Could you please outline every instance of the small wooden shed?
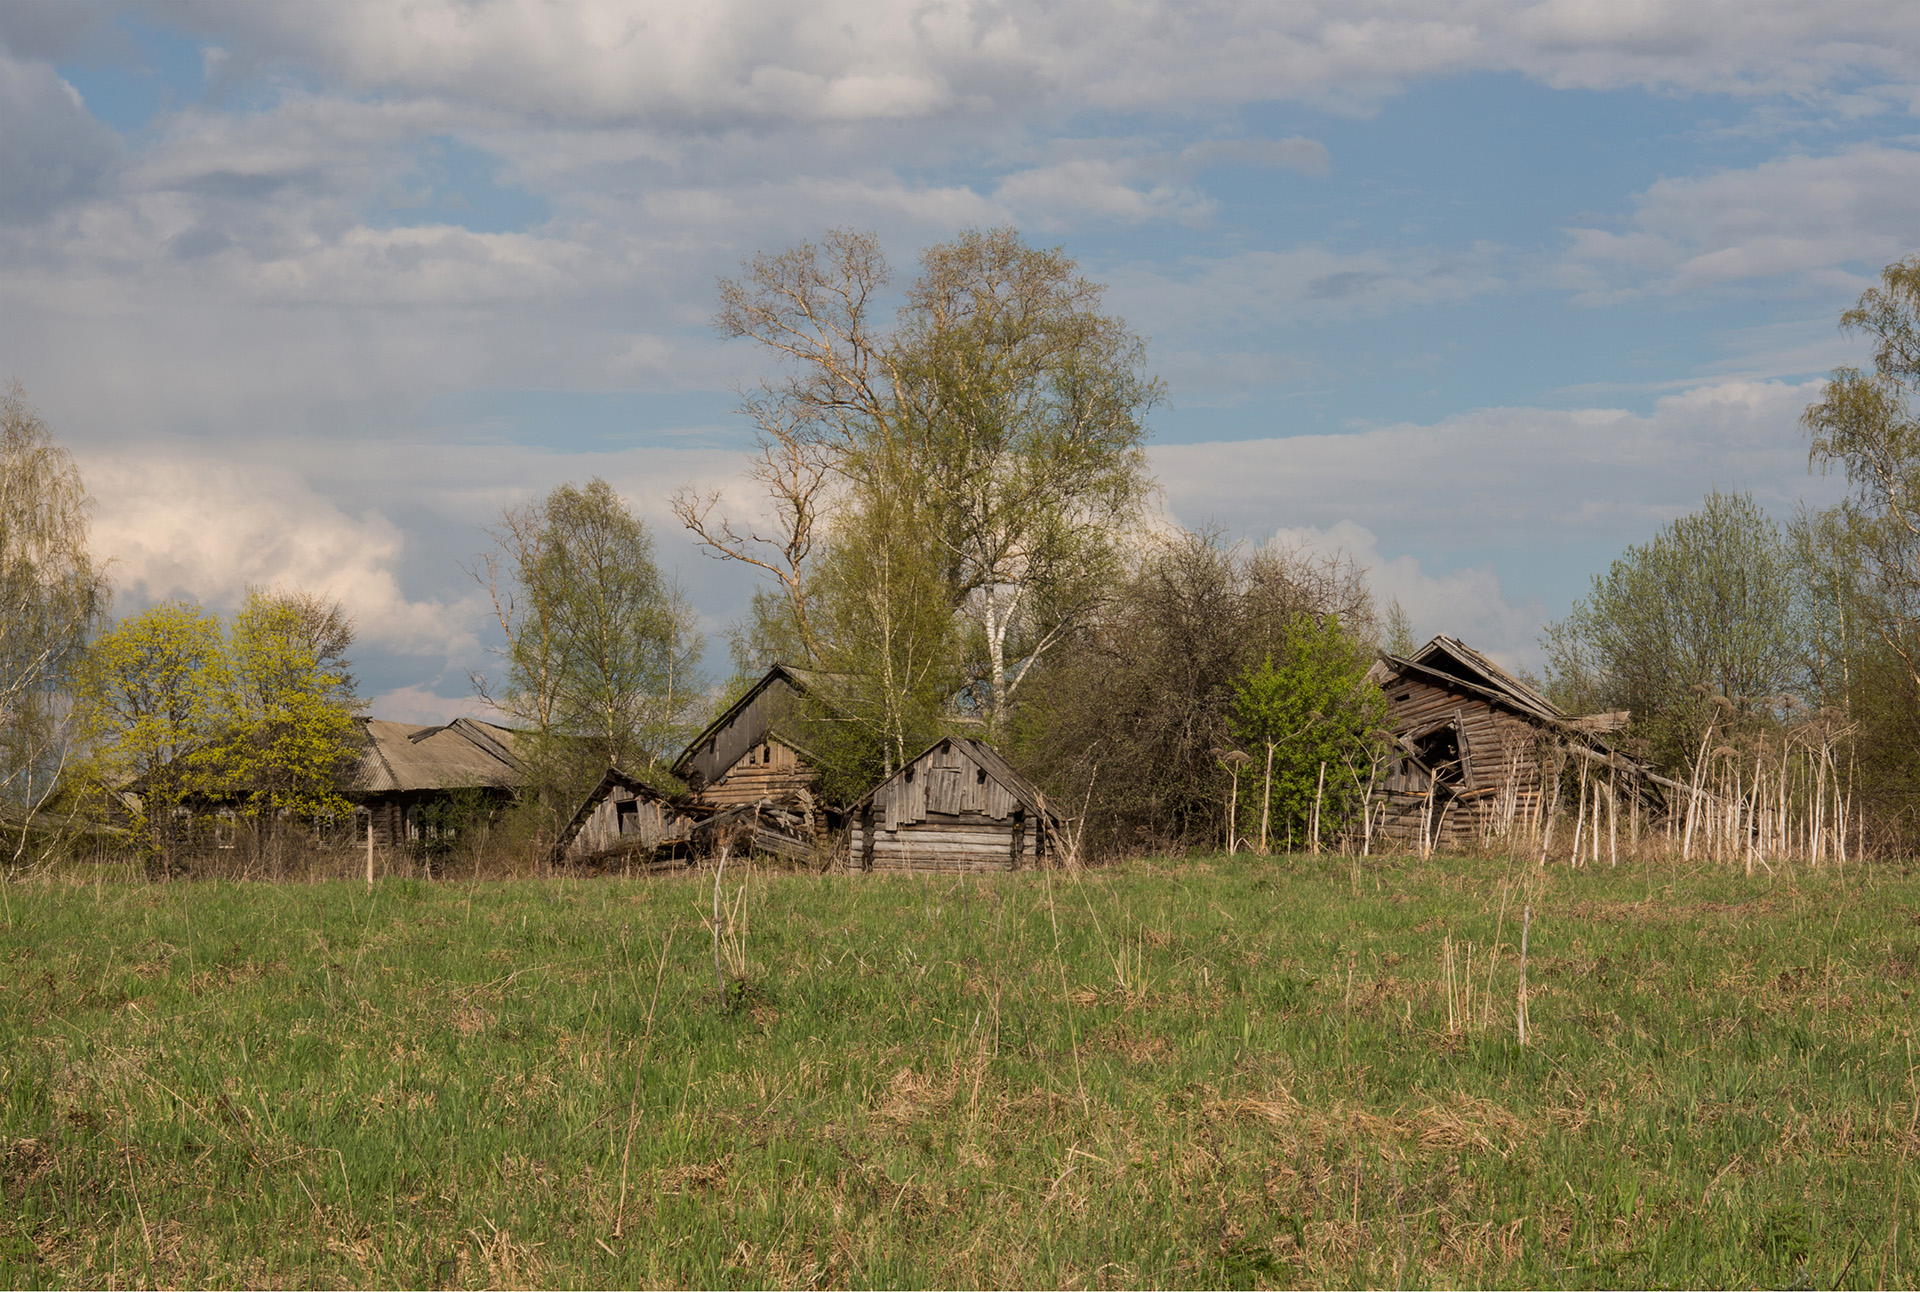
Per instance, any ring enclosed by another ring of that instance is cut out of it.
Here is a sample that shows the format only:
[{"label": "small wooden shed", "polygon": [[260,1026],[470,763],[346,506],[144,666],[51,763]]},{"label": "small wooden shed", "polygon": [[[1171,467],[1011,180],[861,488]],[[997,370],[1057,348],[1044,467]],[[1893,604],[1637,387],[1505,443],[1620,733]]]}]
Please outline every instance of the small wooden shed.
[{"label": "small wooden shed", "polygon": [[868,793],[850,809],[849,867],[860,870],[1007,870],[1046,864],[1062,825],[1037,788],[984,742],[960,736],[938,741]]},{"label": "small wooden shed", "polygon": [[694,825],[705,813],[697,807],[674,798],[618,768],[609,768],[563,829],[552,851],[554,865],[599,868],[653,864],[664,854],[671,857],[684,853]]}]

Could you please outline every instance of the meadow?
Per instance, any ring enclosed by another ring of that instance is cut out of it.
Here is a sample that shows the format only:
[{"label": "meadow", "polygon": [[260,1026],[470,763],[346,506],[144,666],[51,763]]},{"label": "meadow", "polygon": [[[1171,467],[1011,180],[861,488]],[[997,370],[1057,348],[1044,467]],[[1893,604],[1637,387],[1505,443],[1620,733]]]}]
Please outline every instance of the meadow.
[{"label": "meadow", "polygon": [[[728,868],[716,979],[713,876],[355,884],[31,882],[0,887],[0,1281],[11,1286],[1495,1285],[1900,1286],[1920,1280],[1913,993],[1920,964],[1920,879],[1897,865],[1757,875],[1655,862],[1577,870],[1504,859],[1236,858],[1135,861],[1107,869],[969,877],[823,875]],[[1522,931],[1526,940],[1526,1044],[1517,1036]]]}]

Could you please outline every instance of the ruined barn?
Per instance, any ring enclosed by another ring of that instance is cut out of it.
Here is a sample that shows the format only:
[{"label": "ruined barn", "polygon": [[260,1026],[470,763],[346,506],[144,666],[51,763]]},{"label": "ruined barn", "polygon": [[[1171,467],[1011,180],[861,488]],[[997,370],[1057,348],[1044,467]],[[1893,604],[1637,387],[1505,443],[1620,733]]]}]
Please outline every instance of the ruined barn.
[{"label": "ruined barn", "polygon": [[1530,686],[1456,639],[1440,635],[1408,657],[1382,656],[1367,676],[1386,696],[1392,753],[1377,770],[1368,806],[1370,835],[1407,847],[1457,848],[1518,832],[1534,835],[1555,807],[1563,773],[1583,766],[1601,774],[1625,812],[1650,813],[1662,809],[1661,779],[1617,750],[1607,737],[1627,725],[1627,713],[1570,716]]},{"label": "ruined barn", "polygon": [[719,809],[784,798],[802,790],[812,791],[818,782],[813,763],[797,733],[801,707],[814,692],[814,679],[810,674],[778,663],[698,734],[670,768],[687,785],[701,803]]},{"label": "ruined barn", "polygon": [[668,794],[616,767],[608,769],[598,784],[589,792],[557,839],[552,855],[554,865],[602,870],[635,868],[687,862],[693,827],[708,811]]},{"label": "ruined barn", "polygon": [[935,743],[858,801],[850,810],[849,867],[860,870],[1008,870],[1047,864],[1061,835],[1061,819],[1048,808],[1039,790],[984,742],[954,736]]}]

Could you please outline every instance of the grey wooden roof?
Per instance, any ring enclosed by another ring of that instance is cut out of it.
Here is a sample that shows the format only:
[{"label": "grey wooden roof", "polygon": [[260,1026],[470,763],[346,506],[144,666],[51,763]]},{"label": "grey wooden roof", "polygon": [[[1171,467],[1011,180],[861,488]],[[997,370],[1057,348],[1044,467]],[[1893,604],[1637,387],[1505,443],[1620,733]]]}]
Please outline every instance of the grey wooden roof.
[{"label": "grey wooden roof", "polygon": [[[669,769],[673,775],[686,782],[697,771],[707,784],[717,783],[748,750],[779,731],[785,695],[818,696],[821,687],[822,675],[776,662],[751,688],[723,711],[688,744]],[[785,743],[796,748],[792,733],[785,733]]]},{"label": "grey wooden roof", "polygon": [[1050,819],[1058,826],[1064,819],[1048,805],[1044,795],[1034,783],[1016,770],[991,746],[982,741],[966,737],[954,736],[935,741],[886,779],[868,791],[854,806],[853,810],[871,802],[879,790],[904,776],[907,769],[916,766],[943,745],[950,745],[981,768],[1030,812]]},{"label": "grey wooden roof", "polygon": [[508,728],[463,717],[441,726],[424,726],[369,718],[362,720],[368,740],[359,762],[348,779],[348,793],[370,794],[442,791],[470,788],[517,788],[523,780],[515,748],[518,733]]}]

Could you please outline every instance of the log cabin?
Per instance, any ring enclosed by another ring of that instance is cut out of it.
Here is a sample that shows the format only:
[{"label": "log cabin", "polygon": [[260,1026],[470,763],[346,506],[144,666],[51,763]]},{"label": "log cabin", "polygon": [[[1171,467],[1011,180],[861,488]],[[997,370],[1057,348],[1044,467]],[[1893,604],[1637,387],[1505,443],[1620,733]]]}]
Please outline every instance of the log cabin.
[{"label": "log cabin", "polygon": [[917,870],[962,871],[1010,870],[1046,864],[1061,833],[1061,819],[1048,808],[1039,790],[984,742],[962,737],[939,740],[849,808],[849,868],[859,870]]},{"label": "log cabin", "polygon": [[695,823],[708,811],[667,794],[616,767],[610,767],[559,834],[551,858],[554,865],[602,870],[657,866],[663,861],[685,863],[692,856],[688,847]]},{"label": "log cabin", "polygon": [[1442,635],[1407,657],[1381,656],[1366,677],[1386,694],[1392,753],[1377,770],[1368,806],[1371,835],[1403,845],[1455,849],[1509,834],[1517,828],[1532,832],[1557,805],[1561,773],[1569,765],[1608,769],[1619,792],[1636,800],[1636,810],[1663,811],[1662,786],[1671,784],[1619,752],[1606,738],[1627,725],[1626,712],[1574,717],[1458,639]]},{"label": "log cabin", "polygon": [[801,790],[814,791],[818,780],[811,761],[796,733],[800,705],[817,693],[816,679],[809,673],[778,663],[695,737],[670,768],[674,776],[685,782],[701,804],[717,809],[753,804],[767,798],[782,799]]}]

